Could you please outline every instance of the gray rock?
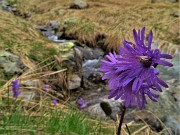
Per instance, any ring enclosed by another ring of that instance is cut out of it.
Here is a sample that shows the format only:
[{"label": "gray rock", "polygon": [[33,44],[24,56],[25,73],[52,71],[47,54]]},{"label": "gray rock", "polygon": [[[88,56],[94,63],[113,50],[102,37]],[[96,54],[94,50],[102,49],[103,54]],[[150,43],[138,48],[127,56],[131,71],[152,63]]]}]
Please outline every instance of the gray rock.
[{"label": "gray rock", "polygon": [[60,23],[54,20],[52,21],[50,21],[48,25],[51,29],[58,29],[60,25]]},{"label": "gray rock", "polygon": [[74,75],[69,75],[68,84],[68,89],[71,90],[79,88],[81,85],[81,78],[76,74],[72,74]]},{"label": "gray rock", "polygon": [[[37,90],[33,88],[41,88],[42,82],[39,82],[41,81],[37,79],[35,80],[22,80],[20,84],[22,86],[21,90],[20,88],[21,93],[19,97],[25,100],[35,100],[35,97],[36,99],[39,95]],[[26,89],[24,88],[22,87],[26,87]]]},{"label": "gray rock", "polygon": [[93,73],[95,73],[99,72],[100,63],[99,65],[100,61],[100,59],[95,59],[93,60],[88,60],[83,63],[83,75],[86,79],[87,78]]},{"label": "gray rock", "polygon": [[84,47],[76,47],[82,52],[83,56],[83,59],[87,60],[98,59],[104,55],[104,51],[102,49],[98,48],[93,48],[95,49],[86,46]]},{"label": "gray rock", "polygon": [[12,7],[7,1],[8,0],[1,0],[0,3],[0,10],[5,10],[11,12],[16,12],[17,10],[17,9]]},{"label": "gray rock", "polygon": [[83,9],[88,7],[88,5],[85,1],[81,0],[74,0],[74,2],[70,7],[70,8],[75,9]]},{"label": "gray rock", "polygon": [[[60,23],[54,20],[55,21],[50,21],[47,25],[37,26],[36,28],[40,30],[44,36],[48,37],[51,41],[52,40],[54,39],[56,35],[55,35],[60,25]],[[56,38],[55,40],[57,40]]]},{"label": "gray rock", "polygon": [[71,73],[74,72],[78,72],[80,75],[82,71],[81,72],[82,66],[82,60],[77,52],[75,51],[78,51],[74,49],[75,44],[71,42],[66,42],[64,43],[59,43],[57,47],[57,51],[59,52],[59,56],[62,61],[62,65],[64,68],[68,68],[68,69]]},{"label": "gray rock", "polygon": [[80,72],[81,71],[82,71],[83,57],[83,55],[81,51],[76,47],[74,47],[74,53],[75,51],[74,56],[75,54],[75,59],[76,65]]},{"label": "gray rock", "polygon": [[1,0],[0,3],[0,9],[7,9],[9,5],[9,3],[5,0]]},{"label": "gray rock", "polygon": [[18,56],[6,51],[0,50],[0,66],[3,70],[5,73],[12,73],[10,74],[20,73],[24,70],[21,70],[25,67],[24,66],[20,60],[19,56]]},{"label": "gray rock", "polygon": [[180,13],[174,13],[170,15],[174,16],[172,17],[180,17]]},{"label": "gray rock", "polygon": [[[122,100],[118,99],[120,100],[108,99],[107,96],[102,96],[104,97],[100,97],[99,99],[94,99],[94,97],[91,98],[91,100],[86,100],[87,102],[87,107],[85,108],[85,112],[86,111],[92,116],[101,117],[99,118],[108,119],[106,118],[116,121],[116,116],[117,114],[121,114],[121,106]],[[107,103],[110,108],[111,106],[111,113],[108,117],[107,115],[102,108],[101,105],[102,101],[103,102]]]},{"label": "gray rock", "polygon": [[164,122],[167,127],[171,129],[173,135],[180,135],[180,121],[178,121],[178,117],[172,116],[168,116],[165,118],[165,122]]}]

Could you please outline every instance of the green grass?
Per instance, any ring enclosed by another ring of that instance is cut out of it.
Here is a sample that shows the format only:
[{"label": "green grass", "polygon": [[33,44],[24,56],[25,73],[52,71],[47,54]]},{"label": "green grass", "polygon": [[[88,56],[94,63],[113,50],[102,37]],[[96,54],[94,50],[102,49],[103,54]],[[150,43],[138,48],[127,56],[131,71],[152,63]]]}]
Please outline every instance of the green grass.
[{"label": "green grass", "polygon": [[22,113],[22,109],[16,108],[16,109],[11,111],[9,115],[3,116],[3,118],[0,122],[0,134],[7,134],[11,135],[18,134],[36,134],[40,132],[44,134],[51,134],[53,135],[59,133],[68,134],[72,133],[76,133],[82,135],[89,135],[91,131],[92,133],[92,129],[90,126],[91,122],[86,119],[85,115],[81,112],[77,110],[69,111],[71,112],[65,113],[60,110],[53,110],[47,111],[49,110],[43,110],[40,114],[39,116],[32,116],[32,114],[26,114],[26,115]]},{"label": "green grass", "polygon": [[27,104],[27,101],[22,103],[21,98],[13,99],[15,98],[6,98],[1,101],[0,102],[0,108],[1,106],[0,115],[0,134],[7,135],[35,135],[39,134],[46,135],[102,135],[106,134],[109,135],[113,134],[114,130],[112,127],[107,127],[106,123],[101,122],[101,120],[96,119],[92,119],[92,118],[88,116],[80,110],[75,107],[71,107],[64,109],[63,109],[58,105],[52,106],[51,103],[50,105],[51,101],[47,96],[47,100],[43,100],[42,104],[45,104],[41,106],[39,103],[38,103],[32,106],[32,105]]}]

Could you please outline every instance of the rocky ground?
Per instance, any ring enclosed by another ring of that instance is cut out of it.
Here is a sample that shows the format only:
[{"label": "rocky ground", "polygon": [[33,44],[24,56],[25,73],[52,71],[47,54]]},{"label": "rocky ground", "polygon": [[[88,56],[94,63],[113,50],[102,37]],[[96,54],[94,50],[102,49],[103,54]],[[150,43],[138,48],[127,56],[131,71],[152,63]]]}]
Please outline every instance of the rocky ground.
[{"label": "rocky ground", "polygon": [[[25,6],[25,11],[23,11],[24,2],[17,2],[1,0],[0,3],[0,22],[1,26],[0,43],[0,62],[1,78],[4,78],[0,81],[1,86],[9,80],[15,75],[21,75],[27,71],[32,69],[39,62],[48,57],[54,57],[45,64],[56,61],[55,67],[51,70],[55,71],[63,69],[67,69],[65,81],[59,80],[53,82],[46,79],[38,81],[37,79],[23,85],[32,85],[36,87],[41,83],[49,83],[54,90],[61,92],[62,88],[71,92],[71,98],[70,103],[74,104],[79,97],[84,97],[87,107],[83,110],[92,116],[101,118],[112,121],[116,121],[116,114],[121,114],[121,100],[115,101],[107,98],[108,88],[106,82],[101,80],[102,74],[99,70],[101,63],[101,61],[107,53],[108,47],[110,51],[115,48],[111,45],[115,43],[113,40],[119,40],[119,38],[107,40],[112,37],[107,34],[108,32],[103,30],[108,24],[101,26],[92,23],[90,19],[89,23],[86,17],[80,25],[87,24],[87,25],[80,27],[76,20],[79,17],[75,14],[78,12],[83,14],[83,9],[87,9],[88,11],[96,9],[93,7],[98,7],[100,8],[99,12],[107,12],[106,9],[109,9],[108,4],[113,5],[117,5],[122,3],[117,3],[108,1],[102,5],[100,1],[95,2],[90,0],[86,2],[77,0],[73,2],[68,1],[63,4],[66,8],[68,4],[70,9],[54,8],[55,16],[51,11],[48,19],[46,9],[39,7],[35,4],[29,2],[29,7]],[[155,38],[158,39],[153,41],[153,47],[161,49],[164,53],[169,53],[174,56],[172,61],[174,65],[172,68],[157,67],[160,71],[160,76],[168,83],[169,87],[161,93],[158,103],[149,103],[144,111],[140,111],[136,108],[129,108],[125,120],[127,122],[137,122],[143,121],[147,122],[154,131],[161,132],[166,127],[170,128],[173,131],[168,131],[172,134],[180,134],[180,106],[179,77],[180,69],[179,34],[176,28],[179,20],[179,15],[176,1],[161,3],[161,1],[152,0],[148,2],[136,11],[138,16],[142,10],[146,10],[142,7],[149,7],[147,12],[158,11],[157,16],[158,20],[164,16],[158,16],[159,13],[164,13],[165,18],[162,22],[155,24],[148,24],[148,28],[152,28],[155,33]],[[105,103],[107,108],[111,108],[112,112],[110,116],[106,115],[101,107],[102,103]],[[31,95],[35,93],[25,91],[24,96],[26,100],[30,100]],[[109,17],[117,16],[115,10],[112,11],[103,15]],[[127,28],[122,24],[125,31],[131,34],[131,30],[128,30],[132,27],[132,22],[130,21],[131,26]],[[80,29],[77,29],[71,33],[75,26],[84,30],[82,33],[75,33]],[[112,24],[111,20],[103,20],[102,18],[96,22],[104,21],[110,25]],[[61,14],[65,15],[62,20],[58,20],[56,16],[61,16]],[[96,35],[91,35],[91,26],[93,27],[93,32]],[[58,1],[55,1],[48,3],[54,5]],[[169,28],[170,26],[176,30],[172,32]],[[132,6],[127,2],[122,4]],[[98,32],[98,28],[104,32],[102,33]],[[136,18],[137,16],[132,15],[132,18],[126,18],[131,20],[134,16]],[[64,12],[69,12],[70,16],[68,19],[68,14]],[[146,20],[144,20],[143,25],[146,25]],[[166,24],[169,18],[169,26]],[[168,41],[160,40],[167,38]],[[16,27],[16,23],[19,23],[17,29]],[[47,6],[48,2],[43,4]],[[115,26],[117,29],[121,26]],[[160,9],[156,9],[159,5]],[[74,12],[75,16],[71,16]],[[42,18],[38,17],[42,14]],[[164,32],[169,34],[161,34]],[[8,19],[3,16],[8,16]],[[64,86],[64,81],[67,84]],[[64,98],[66,94],[61,97]],[[140,26],[139,23],[136,27]],[[164,4],[170,4],[168,6]],[[16,34],[16,28],[18,32]],[[115,29],[109,31],[111,32]]]}]

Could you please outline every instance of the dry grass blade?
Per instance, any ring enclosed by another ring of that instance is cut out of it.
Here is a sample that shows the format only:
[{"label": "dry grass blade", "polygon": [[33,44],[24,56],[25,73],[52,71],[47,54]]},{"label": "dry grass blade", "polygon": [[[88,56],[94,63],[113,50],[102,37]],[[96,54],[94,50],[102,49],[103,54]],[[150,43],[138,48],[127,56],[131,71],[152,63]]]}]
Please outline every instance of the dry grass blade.
[{"label": "dry grass blade", "polygon": [[146,125],[136,131],[131,134],[134,135],[135,135],[141,132],[143,132],[141,131],[147,128],[150,128],[148,127],[150,126]]}]

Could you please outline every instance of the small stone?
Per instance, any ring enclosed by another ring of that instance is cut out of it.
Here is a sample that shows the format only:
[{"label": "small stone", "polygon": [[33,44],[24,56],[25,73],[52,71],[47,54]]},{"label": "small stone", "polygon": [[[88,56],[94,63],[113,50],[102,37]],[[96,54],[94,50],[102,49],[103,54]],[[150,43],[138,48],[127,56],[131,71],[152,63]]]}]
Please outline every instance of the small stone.
[{"label": "small stone", "polygon": [[180,17],[180,13],[174,13],[170,15],[174,16],[172,17]]},{"label": "small stone", "polygon": [[79,88],[81,85],[81,79],[78,75],[74,74],[72,75],[70,75],[68,82],[68,89],[71,90]]}]

